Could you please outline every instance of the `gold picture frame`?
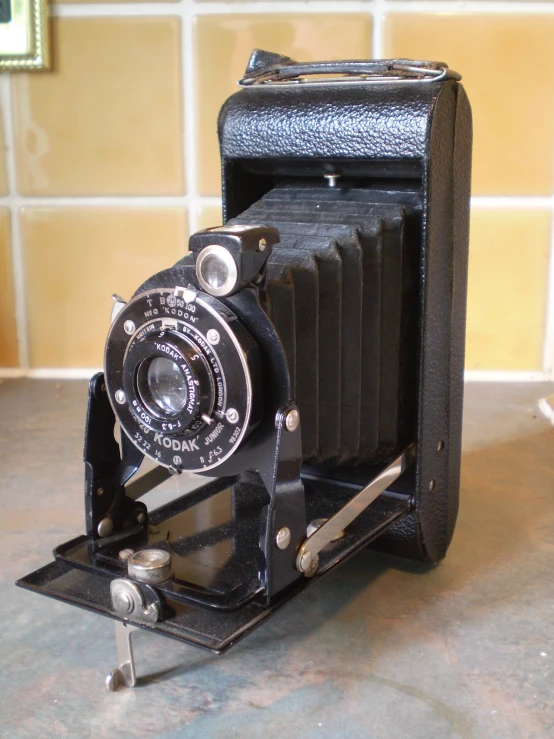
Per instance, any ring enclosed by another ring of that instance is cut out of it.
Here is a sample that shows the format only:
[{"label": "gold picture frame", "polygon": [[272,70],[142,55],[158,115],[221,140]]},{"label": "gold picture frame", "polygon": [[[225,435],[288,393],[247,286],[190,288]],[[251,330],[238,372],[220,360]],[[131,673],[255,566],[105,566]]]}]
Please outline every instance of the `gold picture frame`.
[{"label": "gold picture frame", "polygon": [[47,0],[11,0],[11,21],[0,24],[0,71],[23,71],[37,69],[49,69],[51,61],[49,31],[49,5]]}]

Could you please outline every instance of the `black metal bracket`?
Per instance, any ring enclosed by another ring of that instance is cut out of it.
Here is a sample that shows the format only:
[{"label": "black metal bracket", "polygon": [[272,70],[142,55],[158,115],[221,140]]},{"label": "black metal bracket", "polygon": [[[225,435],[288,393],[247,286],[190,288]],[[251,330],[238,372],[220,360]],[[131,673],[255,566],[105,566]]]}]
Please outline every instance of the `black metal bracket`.
[{"label": "black metal bracket", "polygon": [[90,381],[85,434],[84,454],[85,470],[85,510],[87,535],[96,546],[114,533],[129,530],[147,530],[147,510],[145,505],[134,501],[125,495],[125,484],[137,471],[143,459],[143,455],[122,433],[121,450],[114,437],[115,417],[105,389],[103,373],[97,373]]},{"label": "black metal bracket", "polygon": [[[105,390],[102,373],[97,373],[90,382],[84,453],[86,530],[94,548],[103,549],[117,541],[121,546],[125,537],[140,538],[146,542],[148,535],[148,512],[146,506],[135,499],[154,487],[164,476],[151,475],[151,484],[142,485],[138,491],[133,489],[141,480],[128,486],[131,495],[126,495],[126,485],[137,471],[144,457],[125,435],[121,433],[121,450],[114,437],[115,417]],[[288,430],[286,420],[290,413],[297,414],[296,406],[290,405],[280,409],[276,415],[274,426],[260,435],[260,440],[239,463],[243,468],[231,470],[233,475],[246,472],[247,468],[258,470],[269,496],[269,504],[263,509],[260,522],[260,548],[263,556],[260,565],[260,588],[268,602],[279,592],[301,577],[295,566],[295,557],[306,533],[306,516],[303,484],[300,476],[301,458],[301,434],[299,422]],[[284,550],[278,547],[276,541],[278,532],[286,527],[289,531],[291,544]]]}]

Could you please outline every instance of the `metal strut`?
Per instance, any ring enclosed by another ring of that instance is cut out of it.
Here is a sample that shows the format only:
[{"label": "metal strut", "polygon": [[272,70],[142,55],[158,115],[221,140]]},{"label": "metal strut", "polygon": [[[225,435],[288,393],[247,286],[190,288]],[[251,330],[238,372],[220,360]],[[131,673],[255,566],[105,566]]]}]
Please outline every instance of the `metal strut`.
[{"label": "metal strut", "polygon": [[323,548],[341,536],[345,528],[349,525],[396,480],[405,472],[415,459],[415,445],[412,444],[333,516],[327,520],[303,542],[297,554],[296,563],[297,569],[307,577],[311,577],[316,573],[319,562],[319,554]]}]

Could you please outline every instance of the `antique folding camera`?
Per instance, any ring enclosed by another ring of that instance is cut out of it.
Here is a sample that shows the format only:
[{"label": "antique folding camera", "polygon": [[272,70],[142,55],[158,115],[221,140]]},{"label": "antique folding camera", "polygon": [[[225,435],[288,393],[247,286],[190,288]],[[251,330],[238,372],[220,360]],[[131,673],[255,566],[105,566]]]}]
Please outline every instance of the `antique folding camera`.
[{"label": "antique folding camera", "polygon": [[[252,55],[239,91],[224,104],[219,117],[224,225],[192,235],[189,253],[175,265],[149,278],[127,302],[116,298],[106,346],[104,371],[91,379],[84,454],[86,534],[56,548],[54,562],[20,580],[19,585],[116,619],[119,666],[107,677],[108,688],[136,684],[129,632],[139,626],[219,653],[230,647],[298,593],[366,546],[427,563],[443,559],[453,534],[459,495],[472,115],[459,75],[442,63],[401,60],[303,63],[257,49]],[[187,471],[197,487],[152,511],[139,499],[161,482]],[[145,456],[155,463],[144,475],[133,478]],[[119,443],[113,434],[116,419],[122,429]]]}]

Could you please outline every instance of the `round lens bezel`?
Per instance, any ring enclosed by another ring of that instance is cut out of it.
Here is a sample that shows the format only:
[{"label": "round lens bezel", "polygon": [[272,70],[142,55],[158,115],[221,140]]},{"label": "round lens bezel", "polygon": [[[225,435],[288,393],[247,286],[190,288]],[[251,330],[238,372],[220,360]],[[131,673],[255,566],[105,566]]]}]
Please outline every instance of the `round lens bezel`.
[{"label": "round lens bezel", "polygon": [[[260,383],[259,347],[228,306],[208,295],[184,287],[158,287],[139,293],[131,299],[112,324],[106,345],[105,362],[105,383],[112,407],[127,437],[138,449],[158,463],[172,469],[205,472],[221,465],[235,452],[260,419],[261,397],[258,393],[254,401],[253,383]],[[192,425],[182,430],[169,428],[172,422],[150,417],[147,425],[137,405],[149,414],[128,381],[136,364],[128,361],[135,345],[153,341],[166,332],[174,342],[176,337],[189,341],[197,350],[189,356],[189,360],[204,362],[213,382],[213,407],[205,413],[198,414]],[[131,336],[125,332],[124,324],[127,319],[135,322],[136,332]],[[228,408],[236,409],[238,420],[231,420],[225,415]],[[217,331],[219,339],[215,344],[208,339],[212,328]],[[123,397],[122,402],[115,397],[118,393]]]}]

